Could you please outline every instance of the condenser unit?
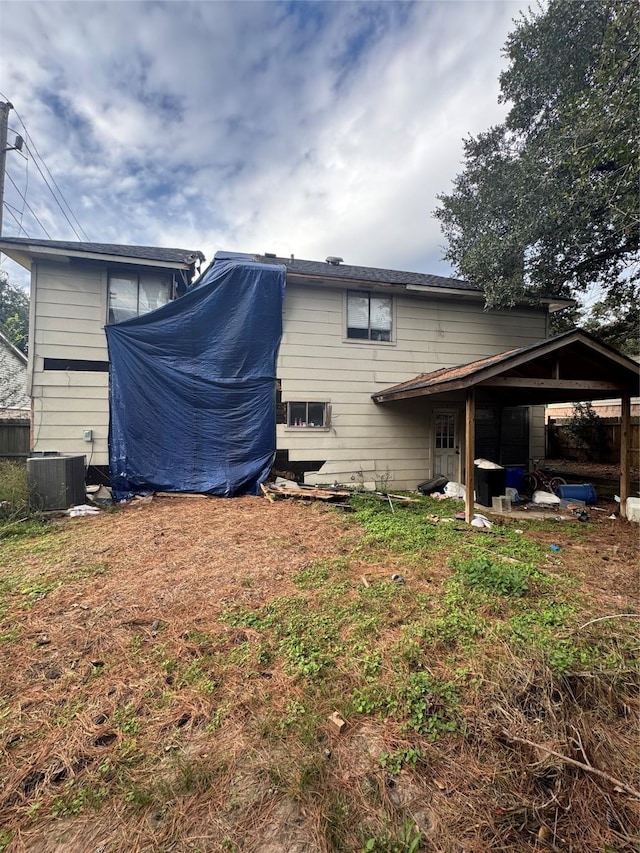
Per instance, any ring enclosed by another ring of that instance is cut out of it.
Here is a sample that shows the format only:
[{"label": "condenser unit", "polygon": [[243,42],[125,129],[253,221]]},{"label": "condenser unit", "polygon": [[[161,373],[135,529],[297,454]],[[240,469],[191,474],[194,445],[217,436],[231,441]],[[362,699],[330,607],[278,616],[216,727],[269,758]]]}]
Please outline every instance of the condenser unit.
[{"label": "condenser unit", "polygon": [[85,503],[85,455],[47,455],[45,456],[32,457],[27,460],[27,469],[30,494],[36,506],[43,510],[61,510]]}]

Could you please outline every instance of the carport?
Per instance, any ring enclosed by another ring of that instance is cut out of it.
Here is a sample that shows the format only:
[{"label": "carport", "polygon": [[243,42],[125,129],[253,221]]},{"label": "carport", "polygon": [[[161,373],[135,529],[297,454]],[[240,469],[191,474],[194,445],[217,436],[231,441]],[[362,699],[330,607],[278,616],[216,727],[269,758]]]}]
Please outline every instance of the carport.
[{"label": "carport", "polygon": [[620,496],[622,517],[626,517],[626,505],[630,483],[630,399],[639,392],[640,365],[582,330],[574,330],[526,347],[505,352],[460,366],[418,375],[413,379],[390,387],[371,396],[374,402],[385,405],[412,398],[432,396],[447,402],[464,403],[465,415],[464,463],[466,494],[465,514],[467,523],[472,520],[474,512],[474,462],[476,405],[530,406],[617,398],[621,399]]}]

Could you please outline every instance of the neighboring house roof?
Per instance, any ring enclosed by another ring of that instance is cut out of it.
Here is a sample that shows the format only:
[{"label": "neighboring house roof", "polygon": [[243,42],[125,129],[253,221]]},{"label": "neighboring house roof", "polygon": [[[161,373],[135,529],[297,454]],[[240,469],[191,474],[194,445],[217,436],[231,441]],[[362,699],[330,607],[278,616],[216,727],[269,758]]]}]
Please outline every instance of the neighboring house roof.
[{"label": "neighboring house roof", "polygon": [[26,392],[27,358],[25,354],[12,344],[10,340],[0,331],[0,421],[29,413],[30,401]]},{"label": "neighboring house roof", "polygon": [[[350,283],[359,288],[388,288],[418,292],[425,292],[465,296],[478,300],[483,299],[484,295],[482,290],[471,283],[461,279],[408,271],[350,265],[337,258],[329,258],[324,262],[279,257],[274,254],[253,254],[219,251],[215,254],[213,262],[230,259],[243,259],[266,264],[280,264],[286,266],[287,279],[316,284],[344,282]],[[572,300],[550,299],[541,301],[546,304],[552,302],[551,308],[559,308],[573,304]]]},{"label": "neighboring house roof", "polygon": [[4,346],[10,352],[14,355],[17,360],[22,362],[26,368],[28,359],[25,353],[24,353],[17,347],[0,331],[0,345]]},{"label": "neighboring house roof", "polygon": [[56,256],[86,258],[134,263],[145,263],[157,266],[161,265],[186,269],[206,260],[201,251],[173,248],[123,245],[87,242],[44,240],[27,238],[1,237],[0,242],[0,250],[24,267],[29,268],[32,258],[40,256]]},{"label": "neighboring house roof", "polygon": [[572,330],[552,338],[462,365],[421,374],[412,379],[387,388],[372,395],[374,402],[381,403],[421,396],[458,392],[471,387],[479,387],[491,395],[508,397],[511,405],[520,405],[585,399],[586,392],[593,399],[637,393],[640,368],[633,360],[581,330]]}]

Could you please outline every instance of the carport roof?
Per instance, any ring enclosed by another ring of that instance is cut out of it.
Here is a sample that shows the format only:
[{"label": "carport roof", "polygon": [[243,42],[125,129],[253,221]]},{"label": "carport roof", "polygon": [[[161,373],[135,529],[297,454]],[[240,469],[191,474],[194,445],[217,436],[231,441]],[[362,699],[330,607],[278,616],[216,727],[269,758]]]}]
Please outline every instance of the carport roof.
[{"label": "carport roof", "polygon": [[466,364],[422,374],[372,395],[373,402],[384,403],[418,397],[448,394],[463,399],[466,390],[473,387],[478,391],[478,402],[490,401],[507,405],[535,405],[553,402],[567,402],[620,397],[624,394],[638,395],[640,365],[582,330],[573,330],[525,347],[504,352]]}]

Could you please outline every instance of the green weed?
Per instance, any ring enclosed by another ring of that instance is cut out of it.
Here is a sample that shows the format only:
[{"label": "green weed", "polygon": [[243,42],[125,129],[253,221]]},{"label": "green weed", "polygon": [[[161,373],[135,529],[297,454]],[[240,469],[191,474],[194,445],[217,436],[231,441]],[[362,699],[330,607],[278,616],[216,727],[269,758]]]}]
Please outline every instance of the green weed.
[{"label": "green weed", "polygon": [[98,810],[107,796],[107,789],[103,786],[95,788],[87,784],[79,783],[74,779],[66,784],[62,794],[55,798],[51,806],[51,815],[55,818],[74,816],[88,809]]},{"label": "green weed", "polygon": [[496,561],[484,556],[471,559],[454,558],[451,562],[457,574],[470,586],[476,586],[488,592],[492,592],[502,596],[524,596],[529,590],[529,580],[530,571],[527,566],[501,561]]},{"label": "green weed", "polygon": [[420,750],[412,747],[403,749],[399,749],[392,753],[381,752],[379,762],[382,768],[386,770],[393,775],[398,775],[404,766],[415,768],[422,757]]},{"label": "green weed", "polygon": [[421,831],[416,827],[412,820],[407,820],[401,829],[399,834],[394,838],[391,834],[387,833],[368,838],[362,849],[362,853],[416,853],[420,848],[423,836]]}]

